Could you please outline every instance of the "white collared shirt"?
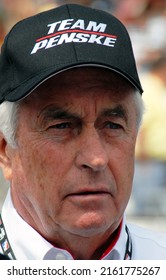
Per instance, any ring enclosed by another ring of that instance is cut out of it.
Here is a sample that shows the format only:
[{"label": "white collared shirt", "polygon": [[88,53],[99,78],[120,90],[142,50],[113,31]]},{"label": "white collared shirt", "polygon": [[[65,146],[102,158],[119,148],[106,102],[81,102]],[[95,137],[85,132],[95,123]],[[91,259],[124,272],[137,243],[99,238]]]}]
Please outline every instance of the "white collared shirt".
[{"label": "white collared shirt", "polygon": [[[47,241],[35,230],[20,217],[13,205],[11,198],[10,191],[9,191],[2,209],[2,217],[5,228],[7,233],[8,239],[15,256],[17,260],[73,260],[72,255],[67,251],[53,246]],[[166,259],[166,235],[152,232],[152,231],[136,226],[132,225],[128,225],[132,241],[132,259],[138,260],[145,259]],[[101,259],[106,260],[123,260],[125,255],[126,250],[127,234],[125,230],[125,217],[123,220],[119,237],[113,247],[108,249]]]}]

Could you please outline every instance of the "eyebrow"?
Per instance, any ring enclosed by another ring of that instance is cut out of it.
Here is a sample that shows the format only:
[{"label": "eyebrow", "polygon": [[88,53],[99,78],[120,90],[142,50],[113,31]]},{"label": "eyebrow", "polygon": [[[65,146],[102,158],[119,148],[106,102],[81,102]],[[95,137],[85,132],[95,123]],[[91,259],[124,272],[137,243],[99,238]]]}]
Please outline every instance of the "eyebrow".
[{"label": "eyebrow", "polygon": [[53,108],[46,109],[44,110],[43,117],[44,120],[49,119],[51,120],[56,119],[71,119],[80,118],[79,115],[75,114],[76,113],[71,113],[67,110],[63,109],[59,107],[51,107]]},{"label": "eyebrow", "polygon": [[105,116],[106,117],[110,117],[114,116],[119,117],[123,119],[127,122],[128,118],[127,113],[125,109],[122,105],[117,105],[116,107],[107,109],[103,111],[101,115]]}]

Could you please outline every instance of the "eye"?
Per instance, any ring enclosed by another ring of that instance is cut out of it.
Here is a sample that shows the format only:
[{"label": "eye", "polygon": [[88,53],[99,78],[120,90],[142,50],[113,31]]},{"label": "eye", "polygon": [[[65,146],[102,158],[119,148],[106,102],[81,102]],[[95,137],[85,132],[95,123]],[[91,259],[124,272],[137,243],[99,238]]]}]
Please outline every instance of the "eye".
[{"label": "eye", "polygon": [[121,125],[117,123],[111,122],[107,122],[105,125],[106,128],[113,129],[122,129],[123,128],[122,125]]},{"label": "eye", "polygon": [[59,123],[50,127],[50,128],[61,129],[61,130],[64,129],[71,128],[71,124],[68,122],[62,122],[64,123]]}]

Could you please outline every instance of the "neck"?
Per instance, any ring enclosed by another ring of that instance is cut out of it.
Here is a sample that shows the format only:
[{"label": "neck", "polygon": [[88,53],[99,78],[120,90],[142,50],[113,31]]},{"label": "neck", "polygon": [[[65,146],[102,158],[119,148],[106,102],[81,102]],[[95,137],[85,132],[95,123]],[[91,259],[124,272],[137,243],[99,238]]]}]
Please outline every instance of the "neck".
[{"label": "neck", "polygon": [[[114,230],[113,232],[112,229],[111,229],[106,232],[102,235],[93,237],[87,237],[73,236],[69,238],[63,237],[65,236],[60,235],[60,237],[61,242],[57,244],[57,241],[56,244],[53,241],[52,244],[56,246],[64,249],[68,251],[72,255],[75,260],[98,260],[102,258],[109,252],[110,252],[116,243],[119,237],[121,231],[121,227],[122,223],[119,224]],[[64,246],[59,246],[62,241],[63,245]]]}]

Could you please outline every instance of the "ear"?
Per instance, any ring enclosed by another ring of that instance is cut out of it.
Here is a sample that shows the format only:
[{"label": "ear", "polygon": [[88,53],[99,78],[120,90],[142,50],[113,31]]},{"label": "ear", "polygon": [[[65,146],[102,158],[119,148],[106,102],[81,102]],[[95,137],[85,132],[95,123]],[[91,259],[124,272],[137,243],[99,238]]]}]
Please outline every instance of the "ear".
[{"label": "ear", "polygon": [[12,149],[6,141],[2,133],[0,133],[0,166],[3,172],[3,174],[6,180],[11,180],[12,176],[11,157],[10,159],[9,153],[10,155],[9,150]]}]

